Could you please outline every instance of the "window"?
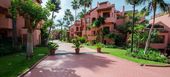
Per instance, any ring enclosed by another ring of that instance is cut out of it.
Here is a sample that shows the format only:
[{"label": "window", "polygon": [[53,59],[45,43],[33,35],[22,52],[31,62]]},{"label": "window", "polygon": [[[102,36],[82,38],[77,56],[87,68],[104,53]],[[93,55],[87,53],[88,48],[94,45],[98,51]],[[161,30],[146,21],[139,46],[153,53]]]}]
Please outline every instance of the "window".
[{"label": "window", "polygon": [[113,24],[113,29],[116,29],[116,23]]},{"label": "window", "polygon": [[76,27],[76,31],[79,31],[79,27]]},{"label": "window", "polygon": [[103,12],[103,17],[106,18],[110,17],[110,12],[105,12],[104,14]]},{"label": "window", "polygon": [[93,31],[93,35],[96,35],[96,33],[97,32]]},{"label": "window", "polygon": [[[162,28],[163,30],[164,26],[157,24],[153,26],[155,27],[153,28]],[[151,24],[146,28],[151,28],[152,25]]]},{"label": "window", "polygon": [[87,23],[90,23],[90,19],[88,18],[87,17],[85,21],[87,25]]},{"label": "window", "polygon": [[151,43],[164,43],[165,36],[163,35],[158,35],[156,36],[151,39]]}]

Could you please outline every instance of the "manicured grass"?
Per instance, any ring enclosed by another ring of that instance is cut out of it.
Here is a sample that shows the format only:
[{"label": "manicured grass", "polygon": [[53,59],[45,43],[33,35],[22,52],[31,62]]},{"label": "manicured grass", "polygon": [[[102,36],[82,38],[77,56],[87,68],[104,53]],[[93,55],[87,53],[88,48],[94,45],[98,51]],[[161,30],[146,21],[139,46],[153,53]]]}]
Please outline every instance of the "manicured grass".
[{"label": "manicured grass", "polygon": [[[147,60],[134,58],[127,55],[126,56],[127,51],[122,49],[114,48],[103,48],[102,51],[114,56],[124,59],[138,63],[143,64],[163,64],[165,63],[156,62]],[[85,46],[92,49],[96,49],[96,47],[94,46]]]},{"label": "manicured grass", "polygon": [[24,53],[18,53],[6,56],[0,57],[0,77],[16,77],[20,74],[26,70],[39,60],[47,54],[48,54],[48,48],[44,47],[38,47],[34,49],[34,55],[32,59],[28,60],[26,58]]}]

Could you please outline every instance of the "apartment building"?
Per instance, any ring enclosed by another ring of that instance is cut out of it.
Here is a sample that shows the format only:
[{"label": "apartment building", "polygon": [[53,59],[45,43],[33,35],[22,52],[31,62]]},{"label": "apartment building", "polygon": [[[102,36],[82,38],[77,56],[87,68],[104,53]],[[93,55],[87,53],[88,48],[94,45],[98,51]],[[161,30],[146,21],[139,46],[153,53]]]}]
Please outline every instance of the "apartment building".
[{"label": "apartment building", "polygon": [[[93,42],[97,40],[98,35],[101,35],[101,33],[98,33],[104,30],[108,31],[106,33],[106,34],[110,34],[115,32],[119,32],[116,30],[116,26],[118,26],[124,23],[125,22],[125,18],[122,17],[125,15],[125,7],[123,6],[121,11],[116,10],[115,5],[116,4],[111,4],[111,3],[107,1],[105,2],[97,3],[97,6],[89,11],[89,12],[85,14],[83,18],[82,18],[76,22],[74,23],[77,24],[78,22],[78,25],[72,25],[69,30],[69,35],[70,37],[81,36],[85,37],[89,42]],[[100,27],[93,27],[89,29],[90,25],[91,27],[93,23],[94,22],[99,18],[101,17],[104,18],[104,23],[99,26]],[[101,39],[100,37],[99,41],[100,39],[103,43],[108,44],[113,44],[116,42],[113,39],[105,37],[104,37]]]},{"label": "apartment building", "polygon": [[[7,38],[11,38],[12,36],[12,20],[9,16],[9,8],[11,5],[11,0],[0,0],[0,38],[4,38],[3,39]],[[21,43],[25,45],[26,45],[27,39],[27,28],[25,26],[25,20],[22,16],[18,15],[17,18],[17,24],[16,22],[17,30],[17,37],[21,39],[19,41],[23,42]],[[41,34],[40,29],[43,23],[41,23],[43,22],[39,23],[37,29],[34,31],[33,36],[33,42],[34,46],[35,46],[41,43]],[[33,0],[39,4],[40,4],[43,2],[40,0]]]},{"label": "apartment building", "polygon": [[[169,44],[170,46],[170,22],[167,20],[170,20],[170,15],[168,14],[162,14],[164,15],[157,16],[155,20],[154,30],[155,28],[159,33],[158,32],[159,37],[155,39],[158,39],[153,42],[151,42],[150,46],[151,48],[160,49],[165,49],[166,50],[168,46]],[[151,19],[149,23],[152,24],[153,20]],[[151,25],[150,26],[145,29],[148,30],[149,30]]]}]

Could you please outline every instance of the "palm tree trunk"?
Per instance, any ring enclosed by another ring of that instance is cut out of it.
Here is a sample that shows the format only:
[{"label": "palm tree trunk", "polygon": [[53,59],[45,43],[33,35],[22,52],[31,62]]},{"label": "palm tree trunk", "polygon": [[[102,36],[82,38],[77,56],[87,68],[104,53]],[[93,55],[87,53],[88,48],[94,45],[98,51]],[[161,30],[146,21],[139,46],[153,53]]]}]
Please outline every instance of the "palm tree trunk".
[{"label": "palm tree trunk", "polygon": [[92,10],[92,3],[90,6],[90,10]]},{"label": "palm tree trunk", "polygon": [[151,28],[150,28],[148,37],[146,43],[144,51],[144,54],[146,54],[148,48],[150,43],[151,35],[152,32],[154,27],[155,21],[156,12],[157,6],[156,8],[157,4],[155,3],[154,2],[154,6],[153,11],[154,9],[153,16],[153,20]]},{"label": "palm tree trunk", "polygon": [[101,36],[101,40],[103,44],[104,42],[104,33],[103,35],[104,26],[102,24],[102,29],[101,34],[102,32]]},{"label": "palm tree trunk", "polygon": [[75,10],[75,23],[77,19],[77,10]]},{"label": "palm tree trunk", "polygon": [[63,28],[61,24],[61,40],[63,40]]},{"label": "palm tree trunk", "polygon": [[87,6],[84,6],[85,14],[87,12],[86,7]]},{"label": "palm tree trunk", "polygon": [[17,30],[16,25],[16,19],[12,19],[13,33],[12,31],[13,37],[12,38],[13,44],[13,48],[16,49],[17,49],[17,45],[18,47],[17,42],[18,44],[17,37],[17,32],[16,28]]},{"label": "palm tree trunk", "polygon": [[[52,29],[52,25],[51,25],[48,33],[48,37],[46,41],[46,45],[47,45],[50,38],[51,31]],[[52,16],[51,20],[53,21],[54,17],[54,11],[52,12]]]},{"label": "palm tree trunk", "polygon": [[134,38],[133,40],[134,32],[135,20],[135,9],[136,5],[134,3],[133,8],[133,20],[132,31],[131,44],[131,52],[133,52],[133,46]]},{"label": "palm tree trunk", "polygon": [[32,57],[33,55],[33,37],[32,39],[33,32],[32,31],[28,31],[27,38],[27,57],[28,59]]}]

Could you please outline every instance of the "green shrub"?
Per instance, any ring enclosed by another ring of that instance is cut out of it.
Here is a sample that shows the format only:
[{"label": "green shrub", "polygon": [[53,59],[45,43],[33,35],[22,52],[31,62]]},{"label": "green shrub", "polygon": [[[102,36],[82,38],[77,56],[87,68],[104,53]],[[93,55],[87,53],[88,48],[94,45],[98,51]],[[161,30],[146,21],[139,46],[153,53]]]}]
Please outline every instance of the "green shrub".
[{"label": "green shrub", "polygon": [[73,45],[74,44],[73,48],[81,48],[82,47],[81,44],[80,40],[77,38],[76,38],[72,40]]},{"label": "green shrub", "polygon": [[103,48],[105,45],[101,43],[97,43],[96,46],[98,48]]},{"label": "green shrub", "polygon": [[89,46],[93,46],[92,45],[90,42],[86,42],[85,45]]},{"label": "green shrub", "polygon": [[151,49],[146,52],[148,53],[144,54],[143,50],[144,51],[143,49],[138,49],[140,50],[136,52],[132,52],[128,51],[127,55],[128,53],[128,55],[136,58],[148,60],[153,61],[165,63],[168,63],[168,58],[160,53],[160,52],[155,50],[151,50]]},{"label": "green shrub", "polygon": [[59,45],[55,43],[51,42],[48,43],[48,47],[50,50],[54,49],[58,49]]},{"label": "green shrub", "polygon": [[79,41],[82,43],[86,43],[86,39],[83,37],[79,37]]},{"label": "green shrub", "polygon": [[105,48],[117,48],[117,46],[115,45],[105,45]]}]

